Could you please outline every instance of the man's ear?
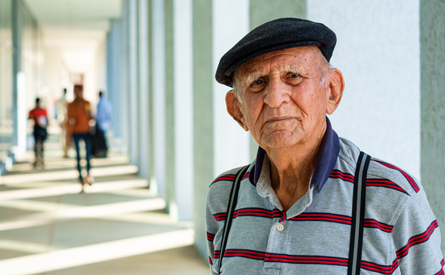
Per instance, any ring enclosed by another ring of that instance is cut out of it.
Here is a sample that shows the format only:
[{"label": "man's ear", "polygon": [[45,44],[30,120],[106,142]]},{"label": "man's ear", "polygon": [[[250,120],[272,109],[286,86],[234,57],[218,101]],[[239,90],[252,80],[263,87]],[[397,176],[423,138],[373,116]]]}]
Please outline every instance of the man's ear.
[{"label": "man's ear", "polygon": [[240,103],[234,91],[232,90],[226,94],[225,100],[226,102],[227,111],[232,118],[246,131],[248,131],[248,129],[245,123],[244,117],[241,111],[240,107]]},{"label": "man's ear", "polygon": [[341,72],[342,71],[336,70],[338,69],[333,69],[328,72],[329,77],[328,78],[328,86],[326,92],[327,100],[327,104],[326,111],[328,114],[332,114],[336,109],[340,103],[345,85],[343,76]]}]

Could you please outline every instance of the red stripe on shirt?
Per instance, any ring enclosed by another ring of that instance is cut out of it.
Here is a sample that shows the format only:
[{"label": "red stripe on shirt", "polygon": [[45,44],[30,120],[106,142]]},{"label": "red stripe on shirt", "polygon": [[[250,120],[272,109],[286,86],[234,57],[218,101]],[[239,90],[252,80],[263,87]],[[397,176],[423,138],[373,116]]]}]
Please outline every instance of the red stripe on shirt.
[{"label": "red stripe on shirt", "polygon": [[350,174],[341,172],[342,171],[337,170],[333,170],[330,175],[329,177],[332,178],[339,178],[343,180],[348,181],[353,183],[354,181],[354,176]]},{"label": "red stripe on shirt", "polygon": [[407,244],[396,252],[397,258],[399,259],[406,256],[408,253],[410,248],[415,245],[423,243],[429,240],[429,239],[435,230],[438,226],[437,222],[435,219],[430,225],[426,231],[418,235],[414,236],[409,239]]},{"label": "red stripe on shirt", "polygon": [[385,179],[367,179],[367,181],[366,185],[368,186],[372,186],[388,188],[396,190],[406,194],[408,194],[406,191],[395,183],[389,180]]},{"label": "red stripe on shirt", "polygon": [[443,275],[445,274],[443,268],[445,264],[445,260],[443,258],[441,262],[440,261],[441,268],[439,272],[435,273],[435,275]]},{"label": "red stripe on shirt", "polygon": [[206,232],[207,240],[211,242],[213,242],[215,235],[208,232]]},{"label": "red stripe on shirt", "polygon": [[243,180],[249,177],[250,173],[249,172],[245,174],[242,178],[242,180]]},{"label": "red stripe on shirt", "polygon": [[225,175],[219,177],[212,182],[212,184],[216,182],[223,181],[233,181],[235,179],[235,175],[229,174]]},{"label": "red stripe on shirt", "polygon": [[391,233],[393,229],[393,226],[377,221],[373,219],[365,219],[364,222],[364,227],[372,228],[376,228],[382,231],[389,233]]},{"label": "red stripe on shirt", "polygon": [[[233,249],[225,250],[224,257],[240,257],[252,259],[257,260],[261,260],[267,262],[280,262],[292,264],[316,264],[344,266],[348,266],[348,259],[344,258],[323,256],[309,256],[291,255],[285,254],[269,253],[258,251],[251,250]],[[375,263],[362,261],[361,268],[371,271],[376,272],[383,274],[392,274],[398,267],[398,263],[397,258],[391,266],[381,265]]]},{"label": "red stripe on shirt", "polygon": [[315,221],[334,222],[346,224],[351,224],[352,217],[348,216],[341,215],[326,213],[303,213],[295,217],[290,218],[289,220],[296,221]]},{"label": "red stripe on shirt", "polygon": [[[274,218],[278,217],[278,218],[282,217],[283,213],[279,210],[277,209],[271,210],[259,208],[242,208],[244,209],[239,209],[235,211],[234,210],[233,218],[235,218],[241,216],[252,216],[268,218]],[[227,217],[227,213],[216,213],[218,214],[214,214],[215,219],[218,221],[225,220]]]},{"label": "red stripe on shirt", "polygon": [[411,176],[401,169],[391,164],[380,161],[374,160],[372,160],[386,167],[399,171],[408,181],[412,187],[415,191],[416,193],[419,192],[420,189],[415,181]]},{"label": "red stripe on shirt", "polygon": [[361,268],[364,269],[371,271],[376,272],[383,274],[391,274],[398,268],[399,264],[397,259],[396,258],[391,266],[381,265],[365,261],[362,261],[361,264]]}]

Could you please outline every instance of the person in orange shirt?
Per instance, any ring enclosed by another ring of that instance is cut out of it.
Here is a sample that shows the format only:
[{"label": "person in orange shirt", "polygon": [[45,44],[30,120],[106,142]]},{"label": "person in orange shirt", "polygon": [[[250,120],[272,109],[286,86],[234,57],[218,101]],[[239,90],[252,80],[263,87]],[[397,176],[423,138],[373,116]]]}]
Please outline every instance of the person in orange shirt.
[{"label": "person in orange shirt", "polygon": [[30,111],[28,119],[34,119],[34,127],[33,134],[35,141],[35,148],[34,146],[35,154],[35,160],[33,164],[35,168],[40,161],[42,168],[43,166],[43,153],[44,149],[43,145],[44,141],[47,137],[47,129],[46,129],[48,122],[47,113],[46,109],[42,108],[41,109],[40,98],[36,98],[35,103],[35,108]]},{"label": "person in orange shirt", "polygon": [[[68,104],[67,111],[67,127],[68,135],[72,137],[75,146],[77,159],[77,169],[79,173],[79,180],[82,186],[82,192],[84,192],[84,185],[87,184],[91,185],[94,181],[93,177],[90,174],[91,167],[90,163],[92,147],[89,122],[94,118],[91,114],[91,104],[83,98],[83,85],[74,85],[74,93],[75,97],[74,101]],[[82,168],[80,164],[80,148],[79,144],[81,139],[84,140],[86,152],[86,163],[87,177],[84,179],[82,175]]]}]

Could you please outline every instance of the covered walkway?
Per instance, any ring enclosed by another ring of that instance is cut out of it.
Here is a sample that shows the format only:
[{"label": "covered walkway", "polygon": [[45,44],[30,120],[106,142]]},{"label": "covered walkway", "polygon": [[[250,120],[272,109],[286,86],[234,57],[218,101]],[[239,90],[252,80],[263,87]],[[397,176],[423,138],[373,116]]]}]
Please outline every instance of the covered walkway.
[{"label": "covered walkway", "polygon": [[[230,88],[215,82],[214,75],[220,58],[249,31],[267,21],[283,17],[305,18],[328,25],[337,35],[337,44],[331,63],[343,72],[346,82],[342,103],[329,119],[339,136],[352,141],[364,151],[409,172],[422,183],[441,229],[441,235],[445,236],[445,187],[445,145],[445,49],[445,0],[420,1],[416,0],[372,1],[268,0],[0,0],[0,274],[208,274],[205,209],[208,186],[224,171],[255,161],[258,145],[227,113],[224,98]],[[32,139],[27,138],[32,131],[33,122],[26,119],[38,96],[53,126],[62,123],[65,104],[74,100],[73,87],[77,84],[84,86],[84,96],[91,104],[91,112],[96,116],[99,90],[111,102],[113,113],[107,136],[117,142],[109,159],[95,159],[93,174],[97,182],[80,195],[73,151],[67,160],[58,149],[56,132],[51,132],[52,143],[47,143],[45,170],[32,170]],[[445,237],[441,249],[445,252]]]},{"label": "covered walkway", "polygon": [[147,180],[139,178],[137,167],[129,164],[128,158],[118,153],[112,153],[108,159],[93,159],[93,171],[96,182],[82,194],[75,169],[74,151],[70,152],[71,158],[64,160],[58,143],[53,142],[46,144],[45,169],[32,169],[33,153],[28,151],[24,159],[13,166],[10,172],[1,177],[0,192],[0,267],[1,275],[24,274],[136,274],[171,274],[192,275],[209,274],[208,265],[192,245],[194,233],[190,222],[173,222],[165,210],[165,200],[149,192]]}]

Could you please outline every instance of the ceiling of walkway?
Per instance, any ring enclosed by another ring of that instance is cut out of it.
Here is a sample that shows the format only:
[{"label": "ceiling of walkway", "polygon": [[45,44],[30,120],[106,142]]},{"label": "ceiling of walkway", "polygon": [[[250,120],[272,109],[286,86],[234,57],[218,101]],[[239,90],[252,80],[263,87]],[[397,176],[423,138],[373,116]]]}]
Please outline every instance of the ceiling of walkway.
[{"label": "ceiling of walkway", "polygon": [[121,18],[122,0],[23,0],[37,20],[42,31],[43,43],[46,50],[47,59],[56,52],[62,52],[64,62],[71,71],[84,71],[88,69],[98,47],[103,47],[107,31],[110,29],[110,19]]},{"label": "ceiling of walkway", "polygon": [[94,29],[107,30],[109,26],[109,19],[114,18],[119,18],[121,15],[121,0],[24,0],[43,28],[43,29],[56,28]]},{"label": "ceiling of walkway", "polygon": [[110,19],[121,18],[121,0],[24,0],[26,4],[36,18],[43,32],[43,36],[45,45],[55,47],[71,48],[74,47],[90,46],[103,40],[110,25]]}]

